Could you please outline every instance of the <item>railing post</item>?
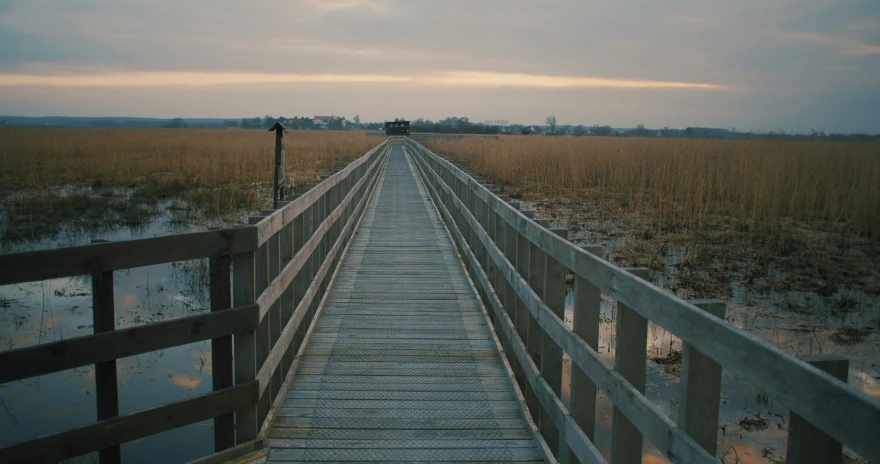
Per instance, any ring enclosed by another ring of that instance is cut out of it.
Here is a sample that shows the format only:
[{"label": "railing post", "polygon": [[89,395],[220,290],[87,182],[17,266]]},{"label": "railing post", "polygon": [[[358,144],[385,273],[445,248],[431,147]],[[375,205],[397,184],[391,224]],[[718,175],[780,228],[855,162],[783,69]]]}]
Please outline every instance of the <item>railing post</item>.
[{"label": "railing post", "polygon": [[[93,324],[95,333],[115,331],[115,309],[113,279],[113,271],[92,274]],[[97,417],[98,421],[111,418],[119,415],[118,399],[117,360],[95,363],[95,376]],[[101,464],[113,464],[121,462],[120,446],[116,445],[99,451],[99,460]],[[107,240],[93,240],[92,243],[103,243]]]},{"label": "railing post", "polygon": [[[583,340],[593,349],[598,351],[600,306],[601,302],[601,293],[599,289],[581,276],[574,274],[573,295],[574,299],[572,321],[574,333]],[[597,387],[592,381],[579,367],[572,365],[571,372],[570,409],[572,417],[590,441],[595,440],[595,420]],[[581,245],[583,249],[594,256],[601,257],[602,247],[598,245]],[[574,463],[579,462],[574,454],[569,452],[569,462]]]},{"label": "railing post", "polygon": [[[516,238],[516,251],[517,255],[516,262],[516,268],[521,277],[527,282],[529,282],[530,257],[530,241],[514,227]],[[523,301],[519,299],[517,294],[517,302],[515,318],[514,320],[517,332],[524,345],[528,346],[529,324],[531,316],[526,306]],[[524,367],[520,365],[520,387],[526,400],[527,405],[535,423],[538,423],[537,406],[537,398],[524,374]]]},{"label": "railing post", "polygon": [[[566,269],[555,259],[544,253],[546,262],[543,276],[544,282],[544,290],[542,299],[548,307],[560,320],[564,321],[565,301],[565,289]],[[541,351],[542,365],[541,374],[558,398],[562,398],[562,350],[553,339],[542,331]],[[567,456],[568,450],[564,440],[560,440],[561,435],[549,415],[545,413],[541,417],[541,431],[547,443],[556,453],[557,457]],[[563,238],[567,238],[568,230],[561,229],[550,229],[551,232]]]},{"label": "railing post", "polygon": [[[842,444],[800,417],[795,412],[790,412],[786,462],[790,464],[821,463],[840,463],[842,458]],[[838,355],[828,354],[826,355],[808,355],[800,356],[801,359],[836,378],[844,382],[848,380],[849,359]]]},{"label": "railing post", "polygon": [[[272,305],[266,317],[269,331],[269,342],[267,346],[268,350],[266,356],[272,350],[280,337],[282,327],[281,323],[282,317],[281,312],[281,308],[283,297],[283,293]],[[281,266],[280,261],[281,257],[280,250],[280,237],[284,229],[271,236],[267,242],[268,266],[268,278],[266,282],[267,287],[280,273]],[[276,369],[272,377],[270,389],[268,397],[270,405],[274,400],[283,380],[281,373],[283,369]]]},{"label": "railing post", "polygon": [[[259,246],[254,255],[254,274],[255,278],[254,293],[256,299],[263,293],[270,283],[270,260],[269,251],[271,239]],[[256,331],[255,369],[259,372],[271,349],[271,322],[274,306],[270,309],[260,322]],[[271,407],[271,392],[272,388],[271,383],[265,391],[260,392],[257,407],[257,431],[260,428]],[[259,216],[249,218],[249,223],[256,224],[265,217]]]},{"label": "railing post", "polygon": [[[293,258],[294,226],[293,221],[284,226],[280,233],[280,268],[284,268]],[[279,328],[281,330],[286,327],[292,316],[295,308],[294,303],[294,283],[291,282],[280,297],[281,302]],[[295,343],[292,339],[289,348],[285,351],[279,372],[282,379],[286,376],[291,365],[295,354]]]},{"label": "railing post", "polygon": [[[222,311],[231,307],[231,260],[229,255],[219,255],[209,258],[211,312]],[[233,386],[233,342],[232,335],[213,339],[211,343],[212,375],[212,391],[216,391]],[[214,418],[214,437],[215,451],[217,452],[235,446],[235,425],[234,416],[232,413]]]},{"label": "railing post", "polygon": [[[529,255],[526,279],[533,291],[541,298],[544,294],[544,276],[547,256],[539,247],[524,237]],[[528,352],[539,372],[543,373],[544,366],[542,356],[543,331],[536,319],[526,308],[525,313],[527,324],[525,344]],[[539,425],[547,420],[542,421],[543,410],[535,393],[531,390],[526,397],[527,404],[535,422]]]},{"label": "railing post", "polygon": [[[509,262],[517,269],[517,238],[519,235],[514,226],[502,220],[504,225],[502,250]],[[503,290],[504,298],[505,311],[516,327],[518,318],[518,298],[513,288],[507,280],[506,275],[508,271],[506,270],[500,277]],[[522,368],[517,359],[514,351],[510,348],[516,342],[508,339],[506,349],[508,360],[512,367],[517,383],[522,390],[525,380]],[[518,204],[510,203],[514,208],[518,208]]]},{"label": "railing post", "polygon": [[[637,312],[618,301],[615,359],[615,369],[641,393],[645,392],[646,371],[647,319]],[[611,450],[611,464],[626,464],[641,463],[643,436],[618,408],[614,406],[613,413]],[[631,268],[626,270],[641,279],[647,279],[649,275],[649,270],[644,268]]]},{"label": "railing post", "polygon": [[[233,283],[233,305],[237,307],[254,304],[256,298],[255,293],[255,252],[248,252],[232,255]],[[234,363],[235,369],[234,376],[235,384],[240,385],[254,380],[258,368],[256,362],[256,331],[250,331],[234,336]],[[252,406],[235,413],[236,444],[241,444],[255,439],[257,435],[257,421],[256,408]]]},{"label": "railing post", "polygon": [[[722,367],[717,363],[685,342],[682,347],[680,389],[678,415],[678,425],[712,456],[717,454],[717,436],[721,389],[721,379]],[[726,303],[719,300],[695,300],[690,303],[710,314],[723,320],[725,315]]]}]

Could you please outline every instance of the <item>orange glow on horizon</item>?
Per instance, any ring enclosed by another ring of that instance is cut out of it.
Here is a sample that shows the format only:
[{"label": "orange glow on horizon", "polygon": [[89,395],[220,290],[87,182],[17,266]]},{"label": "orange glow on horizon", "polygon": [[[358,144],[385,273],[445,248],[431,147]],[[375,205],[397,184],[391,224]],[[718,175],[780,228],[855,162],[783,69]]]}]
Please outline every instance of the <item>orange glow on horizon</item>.
[{"label": "orange glow on horizon", "polygon": [[247,73],[177,72],[124,72],[81,74],[33,74],[11,73],[0,74],[0,86],[74,87],[145,87],[200,86],[294,83],[320,83],[341,84],[364,83],[395,84],[408,84],[420,86],[483,87],[589,88],[611,88],[654,89],[670,88],[685,89],[726,89],[726,86],[704,83],[569,76],[556,76],[516,73],[473,71],[449,71],[417,76],[373,74],[293,74]]}]

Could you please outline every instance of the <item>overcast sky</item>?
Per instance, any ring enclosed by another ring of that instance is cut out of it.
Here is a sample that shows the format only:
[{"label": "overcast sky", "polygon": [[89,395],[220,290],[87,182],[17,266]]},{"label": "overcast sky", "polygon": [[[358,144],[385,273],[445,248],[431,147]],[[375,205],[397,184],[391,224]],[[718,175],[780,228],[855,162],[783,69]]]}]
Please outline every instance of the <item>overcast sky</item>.
[{"label": "overcast sky", "polygon": [[640,0],[560,1],[510,0],[251,0],[0,0],[0,115],[203,117],[358,115],[365,121],[395,118],[467,116],[476,121],[497,120],[535,124],[552,114],[563,124],[664,127],[710,126],[740,129],[880,133],[880,0]]}]

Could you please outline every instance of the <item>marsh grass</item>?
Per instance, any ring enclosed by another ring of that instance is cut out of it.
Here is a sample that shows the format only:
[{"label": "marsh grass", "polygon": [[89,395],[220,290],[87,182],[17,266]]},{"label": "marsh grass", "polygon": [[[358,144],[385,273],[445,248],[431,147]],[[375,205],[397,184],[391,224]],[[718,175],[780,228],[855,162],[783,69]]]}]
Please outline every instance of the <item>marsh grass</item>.
[{"label": "marsh grass", "polygon": [[868,142],[667,139],[592,137],[542,137],[508,136],[495,140],[472,138],[431,143],[430,148],[467,166],[513,196],[533,203],[547,218],[566,225],[581,239],[611,245],[611,258],[623,265],[647,266],[656,271],[674,269],[668,286],[688,289],[687,296],[729,296],[729,279],[740,279],[751,289],[769,291],[788,290],[813,291],[830,298],[841,285],[870,285],[874,262],[880,258],[880,144]]},{"label": "marsh grass", "polygon": [[[172,211],[172,221],[230,223],[246,212],[264,208],[270,203],[274,163],[274,139],[272,134],[261,130],[29,128],[0,127],[0,207],[4,213],[1,241],[44,238],[54,235],[63,227],[91,228],[118,225],[133,227],[142,225],[167,209]],[[342,163],[360,155],[383,139],[354,132],[324,131],[292,131],[285,136],[289,189],[309,182],[319,175],[334,170]]]}]

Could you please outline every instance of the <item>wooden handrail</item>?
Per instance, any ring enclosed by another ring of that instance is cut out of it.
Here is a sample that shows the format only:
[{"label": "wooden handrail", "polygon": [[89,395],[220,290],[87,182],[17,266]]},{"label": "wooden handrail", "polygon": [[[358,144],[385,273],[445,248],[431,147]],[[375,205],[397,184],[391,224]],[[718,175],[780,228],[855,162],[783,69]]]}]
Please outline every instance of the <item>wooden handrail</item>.
[{"label": "wooden handrail", "polygon": [[332,188],[349,177],[351,173],[368,161],[372,163],[381,150],[389,145],[387,139],[371,149],[365,154],[352,162],[341,170],[333,174],[288,204],[280,208],[256,224],[257,230],[257,246],[262,245],[273,235],[321,198]]},{"label": "wooden handrail", "polygon": [[250,251],[256,248],[257,229],[252,226],[247,226],[201,232],[78,246],[16,253],[0,254],[0,285],[4,285],[91,274],[172,262],[190,260]]},{"label": "wooden handrail", "polygon": [[[530,314],[534,317],[543,333],[548,335],[569,354],[573,362],[601,388],[607,392],[611,400],[642,433],[663,453],[676,462],[717,462],[619,373],[573,332],[541,299],[526,281],[488,237],[466,206],[439,177],[435,172],[428,167],[428,172],[433,174],[429,182],[432,188],[437,185],[465,222],[475,233],[508,283],[512,286]],[[531,385],[545,409],[554,414],[570,415],[543,377],[533,378],[529,375],[530,366],[535,366],[515,328],[511,324],[509,335],[515,336],[511,344],[519,359],[518,344],[522,346],[522,354],[526,359],[519,360]],[[471,264],[486,295],[490,295],[490,302],[498,318],[505,317],[509,319],[487,277],[469,248],[465,245],[464,252],[472,259]],[[568,431],[568,435],[585,436],[578,425],[572,420],[571,424],[557,424],[557,427],[574,427],[578,433]],[[579,459],[583,460],[589,457],[578,455]],[[569,443],[577,455],[577,448]],[[451,228],[457,231],[458,227],[453,224]],[[557,407],[563,408],[553,413]],[[578,447],[583,451],[584,444]]]},{"label": "wooden handrail", "polygon": [[[409,139],[406,143],[419,158],[436,166],[427,170],[440,176],[434,169],[442,169],[461,184],[467,193],[478,198],[511,227],[533,244],[579,276],[648,319],[667,329],[683,341],[747,381],[772,395],[808,421],[868,459],[880,460],[880,437],[867,424],[880,424],[880,402],[841,381],[772,345],[717,318],[614,265],[579,248],[550,232],[498,197],[478,181],[441,157]],[[578,366],[599,385],[606,367],[594,355],[591,348],[562,324],[550,323],[553,319],[545,315],[546,306],[519,277],[507,272],[508,281],[527,303],[528,309],[541,323],[541,327],[560,344]],[[459,201],[461,212],[472,226],[477,225],[468,207]],[[491,242],[482,242],[494,259],[504,257]],[[816,401],[818,397],[832,400]]]},{"label": "wooden handrail", "polygon": [[259,310],[256,304],[122,329],[78,337],[0,352],[0,384],[97,363],[109,361],[131,356],[252,330],[257,326]]},{"label": "wooden handrail", "polygon": [[269,309],[278,299],[284,290],[289,287],[294,278],[299,272],[307,259],[312,255],[323,239],[325,235],[336,222],[344,212],[356,192],[369,176],[375,174],[378,163],[373,163],[367,173],[357,181],[337,208],[324,219],[309,239],[295,255],[293,259],[285,265],[284,269],[278,275],[261,294],[256,301],[260,308],[260,317],[261,321]]},{"label": "wooden handrail", "polygon": [[0,462],[7,464],[18,464],[51,463],[99,450],[226,414],[256,402],[257,398],[257,386],[255,381],[161,406],[92,423],[85,426],[0,448]]},{"label": "wooden handrail", "polygon": [[[319,285],[329,273],[336,256],[344,247],[353,231],[353,227],[364,210],[369,196],[363,193],[356,206],[355,213],[351,215],[312,281],[296,308],[291,318],[281,331],[279,338],[271,350],[266,360],[260,368],[256,376],[259,386],[259,393],[261,397],[265,391],[271,377],[278,367],[288,346],[293,340],[294,333],[299,327],[308,309],[318,294]],[[370,171],[370,182],[365,191],[370,192],[379,177],[379,169]],[[366,174],[349,193],[348,200],[356,193],[368,176]],[[335,211],[340,212],[350,203],[347,201]],[[285,285],[290,285],[291,280]]]}]

